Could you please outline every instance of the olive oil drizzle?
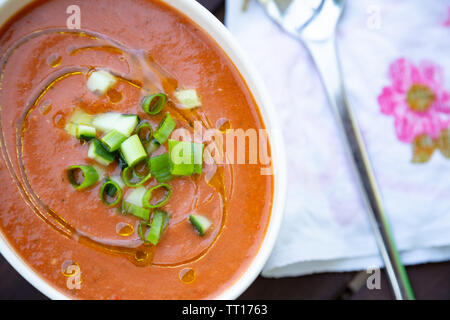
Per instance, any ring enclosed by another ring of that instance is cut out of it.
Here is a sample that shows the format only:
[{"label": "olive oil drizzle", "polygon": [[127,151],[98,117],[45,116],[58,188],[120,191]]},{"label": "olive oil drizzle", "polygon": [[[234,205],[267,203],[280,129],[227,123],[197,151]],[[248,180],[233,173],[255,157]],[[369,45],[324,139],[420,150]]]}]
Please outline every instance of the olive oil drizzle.
[{"label": "olive oil drizzle", "polygon": [[[220,195],[222,204],[222,217],[221,224],[215,237],[208,247],[191,259],[170,264],[158,263],[153,263],[156,247],[131,240],[111,240],[99,239],[86,234],[75,228],[67,221],[46,205],[33,190],[28,180],[22,160],[23,152],[23,135],[26,130],[27,118],[32,111],[37,107],[48,91],[57,83],[69,77],[80,75],[86,75],[93,69],[88,67],[68,67],[60,69],[43,82],[43,87],[38,94],[30,99],[21,118],[16,125],[16,158],[18,165],[17,171],[8,149],[3,128],[2,108],[0,104],[0,147],[10,175],[15,182],[24,201],[40,219],[51,226],[63,236],[100,251],[124,257],[137,266],[178,267],[197,261],[205,256],[219,239],[225,225],[228,209],[224,175],[224,165],[218,165],[215,173],[208,184]],[[21,46],[31,40],[45,35],[60,34],[86,38],[101,42],[103,44],[74,48],[69,54],[74,55],[85,50],[107,50],[124,56],[128,64],[130,76],[111,71],[117,78],[140,90],[157,91],[163,91],[172,99],[166,106],[174,116],[190,125],[195,121],[201,121],[203,127],[207,129],[212,127],[204,112],[193,110],[183,110],[177,109],[173,95],[178,85],[177,81],[153,60],[151,56],[142,50],[130,50],[118,42],[98,33],[57,28],[36,31],[20,39],[9,48],[0,61],[1,70],[0,81],[1,90],[6,65],[11,55]],[[230,174],[233,178],[232,168],[229,164]]]}]

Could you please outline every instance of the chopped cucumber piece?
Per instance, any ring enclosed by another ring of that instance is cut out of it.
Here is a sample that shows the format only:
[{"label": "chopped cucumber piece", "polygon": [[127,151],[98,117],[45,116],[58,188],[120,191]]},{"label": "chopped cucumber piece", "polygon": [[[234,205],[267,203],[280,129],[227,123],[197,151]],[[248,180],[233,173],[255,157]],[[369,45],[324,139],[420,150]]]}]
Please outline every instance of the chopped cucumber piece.
[{"label": "chopped cucumber piece", "polygon": [[122,208],[123,212],[132,214],[140,218],[145,220],[149,220],[150,210],[143,208],[143,199],[146,192],[145,187],[138,187],[131,192],[126,198],[123,202]]},{"label": "chopped cucumber piece", "polygon": [[94,139],[91,143],[88,152],[88,156],[89,158],[94,160],[103,165],[107,166],[113,162],[115,158],[114,154],[107,151],[103,145],[98,139]]},{"label": "chopped cucumber piece", "polygon": [[135,134],[127,139],[121,144],[120,149],[121,153],[129,167],[132,167],[147,157],[147,154],[138,136]]},{"label": "chopped cucumber piece", "polygon": [[78,108],[76,108],[72,114],[68,122],[65,127],[65,130],[72,136],[77,137],[77,131],[79,126],[82,125],[87,126],[91,126],[91,124],[94,118],[94,116],[89,114]]},{"label": "chopped cucumber piece", "polygon": [[125,200],[127,202],[136,205],[136,206],[143,207],[143,199],[146,192],[147,191],[145,187],[141,186],[132,190],[128,195]]},{"label": "chopped cucumber piece", "polygon": [[120,177],[122,176],[111,176],[110,179],[118,184],[121,189],[123,189],[125,186],[125,184],[122,178]]},{"label": "chopped cucumber piece", "polygon": [[110,88],[114,86],[117,81],[115,77],[110,73],[109,72],[104,70],[99,70],[101,71],[96,71],[91,73],[87,82],[87,87],[91,92],[102,95],[106,93]]},{"label": "chopped cucumber piece", "polygon": [[76,126],[76,136],[78,139],[82,139],[89,140],[96,137],[96,129],[93,127],[81,124]]},{"label": "chopped cucumber piece", "polygon": [[196,230],[200,235],[200,236],[204,236],[205,234],[211,226],[212,225],[211,221],[207,218],[203,216],[195,214],[193,214],[189,216],[189,220]]},{"label": "chopped cucumber piece", "polygon": [[194,89],[189,89],[185,90],[176,91],[175,94],[177,100],[183,105],[179,107],[182,109],[190,109],[198,107],[200,107],[202,104],[196,90]]},{"label": "chopped cucumber piece", "polygon": [[101,142],[105,145],[109,152],[112,152],[117,150],[121,147],[120,146],[127,138],[125,135],[119,132],[115,129],[113,129],[101,138]]},{"label": "chopped cucumber piece", "polygon": [[95,117],[92,124],[96,129],[102,132],[108,132],[114,129],[119,132],[128,137],[132,134],[139,121],[138,116],[136,115],[115,113],[113,112],[107,112],[109,113],[100,114]]}]

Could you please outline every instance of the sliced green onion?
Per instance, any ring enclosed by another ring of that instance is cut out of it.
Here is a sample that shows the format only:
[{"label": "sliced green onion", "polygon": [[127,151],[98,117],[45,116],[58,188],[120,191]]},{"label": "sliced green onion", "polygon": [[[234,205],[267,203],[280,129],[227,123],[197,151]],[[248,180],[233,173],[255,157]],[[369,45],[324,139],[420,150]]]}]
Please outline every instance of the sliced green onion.
[{"label": "sliced green onion", "polygon": [[105,192],[107,196],[111,197],[115,197],[116,193],[117,195],[117,190],[115,186],[111,185],[109,185],[104,189],[104,193]]},{"label": "sliced green onion", "polygon": [[172,175],[176,175],[187,176],[192,175],[194,171],[194,166],[193,159],[192,146],[190,142],[171,140],[169,140],[169,155],[170,171]]},{"label": "sliced green onion", "polygon": [[145,121],[141,121],[136,128],[136,133],[139,137],[141,141],[144,145],[150,142],[151,142],[153,135],[153,131],[152,127],[150,123]]},{"label": "sliced green onion", "polygon": [[159,210],[155,210],[152,220],[150,228],[147,233],[146,240],[154,245],[156,245],[159,241],[164,228],[165,221],[167,217],[167,213],[163,211]]},{"label": "sliced green onion", "polygon": [[144,97],[141,104],[142,108],[147,114],[151,115],[155,115],[161,112],[165,104],[167,99],[166,95],[162,93],[157,93],[159,94],[155,94]]},{"label": "sliced green onion", "polygon": [[104,166],[100,166],[100,165],[95,164],[93,165],[92,165],[97,172],[99,176],[99,180],[100,180],[104,179],[105,175],[105,170]]},{"label": "sliced green onion", "polygon": [[161,122],[153,135],[156,140],[161,144],[165,143],[176,126],[176,124],[172,117],[171,117],[169,113],[167,113],[164,118]]},{"label": "sliced green onion", "polygon": [[107,166],[113,162],[116,156],[112,153],[108,152],[101,142],[97,139],[93,139],[90,145],[88,152],[88,157],[94,160],[103,165]]},{"label": "sliced green onion", "polygon": [[66,170],[67,176],[69,181],[76,190],[84,189],[93,185],[100,179],[98,173],[94,167],[89,165],[75,165],[70,167]]},{"label": "sliced green onion", "polygon": [[200,175],[202,172],[203,150],[203,144],[187,142],[183,141],[169,140],[169,151],[170,171],[172,175],[179,175],[188,176],[195,173]]},{"label": "sliced green onion", "polygon": [[138,116],[133,114],[123,114],[111,112],[107,112],[109,113],[100,114],[96,116],[92,122],[92,125],[98,130],[102,132],[108,132],[114,129],[128,137],[132,134],[139,121]]},{"label": "sliced green onion", "polygon": [[127,136],[126,136],[115,129],[113,129],[110,131],[105,135],[101,138],[101,142],[105,145],[108,151],[111,152],[115,151],[119,149],[121,144],[127,139]]},{"label": "sliced green onion", "polygon": [[84,125],[78,124],[80,125],[76,125],[76,137],[79,139],[89,140],[96,137],[96,130],[95,128],[90,126]]},{"label": "sliced green onion", "polygon": [[123,142],[120,147],[120,151],[129,167],[132,167],[147,157],[147,154],[138,136],[135,134]]},{"label": "sliced green onion", "polygon": [[[135,170],[135,167],[127,167],[123,169],[122,174],[122,178],[125,184],[129,187],[138,187],[140,186],[150,179],[152,175],[150,169],[148,173],[148,174],[143,177],[138,175]],[[134,178],[142,178],[137,181],[133,183],[132,179]]]},{"label": "sliced green onion", "polygon": [[73,112],[70,118],[69,122],[75,124],[82,125],[86,125],[90,126],[91,125],[94,118],[94,116],[87,113],[81,109],[80,108],[76,108]]},{"label": "sliced green onion", "polygon": [[189,89],[185,90],[176,91],[175,94],[177,100],[183,105],[179,108],[186,109],[191,109],[193,108],[200,107],[202,104],[196,90],[194,89]]},{"label": "sliced green onion", "polygon": [[195,214],[193,214],[189,216],[189,220],[196,230],[200,235],[200,236],[204,236],[205,234],[211,226],[212,225],[211,221],[207,218],[203,216]]},{"label": "sliced green onion", "polygon": [[[151,224],[150,223],[146,221],[143,221],[139,223],[138,228],[138,233],[141,240],[146,243],[149,243],[150,241],[146,239],[145,234],[150,231],[149,230],[151,226]],[[165,213],[161,233],[164,231],[168,224],[170,217],[171,216],[167,213]]]},{"label": "sliced green onion", "polygon": [[134,169],[133,172],[134,175],[139,178],[143,178],[147,176],[150,171],[150,164],[148,159],[145,160],[147,161],[142,161],[134,166],[133,169]]},{"label": "sliced green onion", "polygon": [[[111,179],[107,178],[102,186],[100,190],[100,197],[103,203],[109,206],[113,206],[117,204],[121,201],[122,197],[122,190],[119,184]],[[111,202],[107,197],[112,198]]]},{"label": "sliced green onion", "polygon": [[144,220],[149,220],[150,214],[150,210],[146,209],[124,201],[122,205],[122,211],[126,213],[129,213],[135,216]]},{"label": "sliced green onion", "polygon": [[[162,206],[166,204],[168,201],[172,193],[172,189],[170,185],[163,183],[153,187],[146,191],[143,198],[143,203],[144,207],[154,209],[152,208],[157,208]],[[155,190],[160,189],[158,188],[162,188],[166,189],[166,193],[165,193],[164,197],[154,204],[151,204],[150,201],[152,199],[152,195]]]},{"label": "sliced green onion", "polygon": [[151,174],[155,177],[157,181],[161,183],[170,181],[173,177],[170,171],[169,157],[168,153],[164,153],[164,154],[150,158],[150,166]]},{"label": "sliced green onion", "polygon": [[152,139],[146,146],[146,150],[148,154],[150,154],[157,150],[161,145],[156,139]]}]

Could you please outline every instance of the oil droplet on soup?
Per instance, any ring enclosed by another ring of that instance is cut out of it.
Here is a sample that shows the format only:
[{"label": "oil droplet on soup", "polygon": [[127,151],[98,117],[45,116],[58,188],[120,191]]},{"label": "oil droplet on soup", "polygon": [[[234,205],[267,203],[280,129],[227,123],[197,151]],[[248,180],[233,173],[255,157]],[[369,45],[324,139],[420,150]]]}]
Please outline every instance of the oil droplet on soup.
[{"label": "oil droplet on soup", "polygon": [[121,92],[120,92],[115,89],[110,89],[107,91],[107,95],[111,103],[117,103],[121,101],[123,97]]},{"label": "oil droplet on soup", "polygon": [[40,106],[39,109],[42,114],[43,115],[47,115],[51,110],[52,109],[52,105],[50,101],[49,100],[45,100]]},{"label": "oil droplet on soup", "polygon": [[183,283],[188,284],[193,283],[196,277],[196,273],[194,269],[190,268],[186,268],[182,270],[181,270],[179,274],[179,278]]},{"label": "oil droplet on soup", "polygon": [[61,63],[62,61],[62,57],[60,55],[56,54],[53,54],[47,58],[47,64],[53,68],[54,68],[58,67]]},{"label": "oil droplet on soup", "polygon": [[116,225],[116,231],[120,236],[127,237],[133,234],[134,232],[134,227],[128,223],[120,222]]},{"label": "oil droplet on soup", "polygon": [[148,257],[148,253],[143,251],[136,251],[135,256],[136,261],[140,262],[145,261]]},{"label": "oil droplet on soup", "polygon": [[61,112],[57,112],[53,117],[53,122],[54,126],[58,127],[59,128],[64,128],[65,124],[65,117],[63,113]]},{"label": "oil droplet on soup", "polygon": [[74,276],[78,273],[80,269],[78,264],[73,260],[65,260],[61,265],[61,273],[66,277],[70,277]]},{"label": "oil droplet on soup", "polygon": [[216,128],[223,133],[226,133],[227,130],[232,128],[231,123],[228,119],[224,118],[221,118],[217,120],[216,124]]}]

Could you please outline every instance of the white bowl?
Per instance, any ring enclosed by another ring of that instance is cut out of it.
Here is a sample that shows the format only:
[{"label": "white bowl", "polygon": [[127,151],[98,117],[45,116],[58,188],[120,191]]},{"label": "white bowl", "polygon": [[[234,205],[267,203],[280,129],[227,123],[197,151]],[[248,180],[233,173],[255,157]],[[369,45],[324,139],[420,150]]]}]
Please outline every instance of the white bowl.
[{"label": "white bowl", "polygon": [[[268,92],[250,60],[249,60],[228,30],[207,10],[194,0],[163,0],[189,17],[195,22],[215,40],[232,61],[246,82],[256,101],[266,126],[269,131],[269,138],[271,145],[272,163],[274,170],[274,184],[273,205],[269,224],[262,244],[257,254],[247,269],[235,283],[219,295],[215,299],[235,299],[245,291],[260,273],[272,250],[279,232],[283,213],[286,191],[286,166],[284,145],[276,112],[267,93]],[[5,237],[0,232],[0,252],[15,269],[20,274],[37,289],[51,299],[70,299],[65,295],[33,271],[26,263],[9,245]],[[34,0],[0,0],[0,26],[21,9]]]}]

